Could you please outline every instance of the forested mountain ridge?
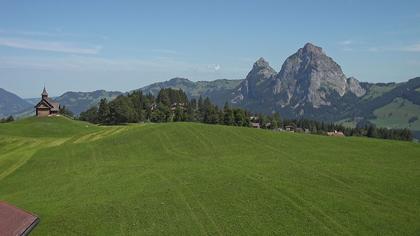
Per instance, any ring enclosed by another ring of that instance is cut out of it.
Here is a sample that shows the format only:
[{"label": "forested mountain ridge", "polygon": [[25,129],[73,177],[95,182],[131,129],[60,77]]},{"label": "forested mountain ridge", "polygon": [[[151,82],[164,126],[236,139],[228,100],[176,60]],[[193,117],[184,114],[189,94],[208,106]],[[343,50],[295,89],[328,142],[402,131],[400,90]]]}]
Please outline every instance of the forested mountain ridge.
[{"label": "forested mountain ridge", "polygon": [[189,80],[185,78],[174,78],[167,81],[155,83],[138,89],[142,91],[146,94],[150,93],[156,96],[162,88],[170,88],[181,89],[191,98],[209,97],[211,101],[219,105],[223,105],[231,95],[232,91],[243,81],[241,80],[234,80],[222,79],[211,81],[200,81],[194,82]]},{"label": "forested mountain ridge", "polygon": [[5,90],[5,89],[0,88],[0,118],[9,116],[23,111],[27,109],[32,107],[32,104],[26,101],[15,94]]}]

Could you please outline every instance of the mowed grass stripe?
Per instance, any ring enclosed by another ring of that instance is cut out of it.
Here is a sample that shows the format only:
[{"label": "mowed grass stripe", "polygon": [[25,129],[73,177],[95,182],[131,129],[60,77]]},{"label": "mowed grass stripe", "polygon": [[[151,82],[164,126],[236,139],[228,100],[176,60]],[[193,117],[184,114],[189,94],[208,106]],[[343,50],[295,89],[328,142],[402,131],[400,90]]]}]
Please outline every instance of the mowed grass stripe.
[{"label": "mowed grass stripe", "polygon": [[[324,213],[321,209],[317,208],[309,203],[304,199],[300,197],[292,192],[286,190],[279,185],[275,186],[275,188],[271,185],[266,185],[268,184],[258,179],[259,178],[252,175],[252,170],[247,169],[243,168],[238,168],[230,167],[230,171],[237,171],[242,173],[244,177],[256,182],[268,190],[272,190],[273,194],[277,194],[281,198],[290,203],[295,209],[313,220],[321,225],[333,235],[336,234],[351,234],[346,227],[338,223],[331,217]],[[253,146],[262,145],[275,153],[279,153],[280,149],[265,144],[261,144],[258,140],[253,139],[253,141],[247,143]],[[206,139],[206,137],[200,133],[201,137],[201,140],[206,140],[212,147],[216,146],[212,144],[213,140],[209,139]],[[238,139],[243,140],[243,137],[238,137],[234,132],[234,134]],[[325,220],[319,219],[323,217],[327,219]],[[222,168],[227,167],[225,164]],[[284,153],[279,154],[284,156]],[[218,155],[213,153],[214,156]]]},{"label": "mowed grass stripe", "polygon": [[[372,189],[368,189],[361,191],[355,186],[351,184],[352,180],[336,173],[335,173],[328,169],[324,169],[317,171],[318,175],[332,181],[338,185],[340,185],[345,189],[349,191],[355,191],[367,198],[366,200],[369,200],[377,203],[383,205],[388,208],[393,208],[393,209],[402,213],[406,213],[407,215],[412,216],[417,213],[411,211],[409,208],[407,209],[403,206],[399,204],[400,202],[394,200],[394,199],[387,197],[379,191],[375,191]],[[287,160],[291,161],[298,166],[301,166],[302,168],[306,168],[310,171],[306,165],[302,161],[296,160],[282,148],[276,148],[261,142],[257,139],[251,136],[246,136],[251,140],[253,140],[249,142],[252,143],[264,146],[268,150],[272,150],[270,151],[281,153],[281,155],[288,157]],[[324,137],[330,139],[330,137]],[[298,163],[294,163],[295,160]],[[295,135],[294,133],[290,135]]]}]

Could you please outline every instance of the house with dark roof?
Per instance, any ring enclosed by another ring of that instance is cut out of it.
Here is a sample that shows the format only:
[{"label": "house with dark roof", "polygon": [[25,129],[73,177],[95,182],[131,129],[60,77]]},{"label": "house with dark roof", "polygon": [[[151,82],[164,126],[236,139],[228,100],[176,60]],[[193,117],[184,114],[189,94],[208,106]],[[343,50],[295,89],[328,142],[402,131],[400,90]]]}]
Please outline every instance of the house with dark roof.
[{"label": "house with dark roof", "polygon": [[13,236],[17,235],[20,236],[25,236],[29,234],[32,230],[39,222],[39,218],[35,215],[24,210],[18,208],[5,202],[0,202],[0,235],[4,235],[4,236],[8,235]]},{"label": "house with dark roof", "polygon": [[37,103],[35,107],[36,111],[36,116],[38,117],[53,116],[58,114],[60,106],[59,103],[48,97],[48,94],[46,90],[45,85],[42,93],[41,96],[41,101]]}]

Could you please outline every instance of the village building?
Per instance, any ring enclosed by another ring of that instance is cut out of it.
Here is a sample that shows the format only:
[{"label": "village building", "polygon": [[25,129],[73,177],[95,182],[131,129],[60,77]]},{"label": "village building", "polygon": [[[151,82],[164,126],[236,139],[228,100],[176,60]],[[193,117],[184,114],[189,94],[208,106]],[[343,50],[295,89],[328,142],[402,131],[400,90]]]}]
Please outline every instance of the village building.
[{"label": "village building", "polygon": [[39,222],[39,218],[35,215],[18,208],[5,202],[0,202],[0,235],[15,235],[24,236],[28,235],[31,231]]},{"label": "village building", "polygon": [[254,128],[260,128],[260,123],[255,122],[251,122],[251,127]]},{"label": "village building", "polygon": [[172,104],[171,107],[171,111],[174,111],[178,108],[182,109],[180,110],[185,110],[185,104],[183,103],[176,103],[176,102]]},{"label": "village building", "polygon": [[295,130],[295,132],[302,133],[304,133],[304,129],[302,128],[297,127]]},{"label": "village building", "polygon": [[327,132],[327,135],[330,136],[341,137],[345,137],[345,134],[343,132],[335,130],[334,132]]},{"label": "village building", "polygon": [[292,125],[286,125],[285,128],[285,130],[291,132],[295,132],[296,128],[296,126]]},{"label": "village building", "polygon": [[41,96],[41,101],[36,104],[35,108],[37,117],[42,117],[58,115],[60,106],[59,103],[48,97],[48,94],[46,90],[45,85],[42,93]]}]

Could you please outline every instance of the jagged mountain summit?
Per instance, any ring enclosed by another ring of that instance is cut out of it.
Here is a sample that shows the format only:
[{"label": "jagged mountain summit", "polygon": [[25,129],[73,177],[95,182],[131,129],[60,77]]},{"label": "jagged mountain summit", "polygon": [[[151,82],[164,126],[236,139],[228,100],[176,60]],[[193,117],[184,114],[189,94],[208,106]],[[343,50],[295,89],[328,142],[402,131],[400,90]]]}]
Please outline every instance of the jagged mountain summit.
[{"label": "jagged mountain summit", "polygon": [[234,93],[234,98],[232,99],[232,103],[238,103],[246,99],[258,99],[263,98],[263,96],[267,87],[271,86],[272,81],[275,77],[277,73],[269,64],[265,59],[261,57],[261,58],[256,61],[253,66],[252,70],[248,73],[247,77],[243,80]]},{"label": "jagged mountain summit", "polygon": [[358,97],[362,96],[367,92],[361,86],[358,80],[352,77],[347,79],[340,66],[331,58],[326,55],[321,48],[308,42],[304,47],[299,49],[296,53],[287,58],[278,74],[269,66],[268,62],[261,58],[256,62],[246,78],[233,96],[232,103],[241,104],[256,103],[246,99],[259,99],[263,98],[265,103],[272,100],[273,104],[270,105],[274,108],[280,106],[281,109],[291,105],[295,109],[310,106],[314,108],[318,108],[332,105],[331,99],[336,99],[337,96],[342,98],[346,93],[351,93]]},{"label": "jagged mountain summit", "polygon": [[278,73],[270,67],[268,62],[261,58],[255,63],[252,69],[244,80],[232,94],[230,101],[233,104],[258,112],[268,113],[275,112],[280,112],[288,118],[303,117],[331,120],[331,114],[346,109],[356,100],[366,94],[366,90],[357,79],[353,77],[347,78],[339,65],[330,57],[326,55],[322,48],[309,43],[307,43],[295,53],[286,59]]},{"label": "jagged mountain summit", "polygon": [[355,78],[347,79],[339,65],[331,58],[326,55],[321,48],[308,42],[304,47],[299,49],[296,53],[287,58],[276,78],[276,83],[274,87],[274,94],[280,95],[280,104],[283,106],[289,105],[298,106],[308,103],[312,104],[316,109],[323,105],[331,105],[330,97],[334,92],[342,98],[348,91],[359,97],[366,93]]}]

